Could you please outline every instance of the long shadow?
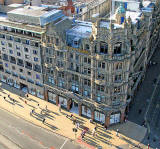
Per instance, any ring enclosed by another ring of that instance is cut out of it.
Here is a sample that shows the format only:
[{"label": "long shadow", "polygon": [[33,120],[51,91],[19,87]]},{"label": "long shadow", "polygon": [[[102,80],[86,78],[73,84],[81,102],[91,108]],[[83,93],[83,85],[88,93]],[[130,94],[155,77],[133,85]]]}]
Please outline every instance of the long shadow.
[{"label": "long shadow", "polygon": [[97,131],[98,134],[106,138],[112,139],[112,137],[107,134],[103,133],[104,132]]},{"label": "long shadow", "polygon": [[73,117],[77,118],[75,119],[78,120],[81,122],[86,122],[86,121],[74,115]]},{"label": "long shadow", "polygon": [[107,144],[111,144],[111,142],[110,141],[103,138],[98,135],[97,134],[96,139],[102,142]]},{"label": "long shadow", "polygon": [[24,108],[24,106],[18,103],[16,103],[16,105],[22,108]]},{"label": "long shadow", "polygon": [[5,100],[5,101],[13,105],[16,105],[14,103],[6,99]]},{"label": "long shadow", "polygon": [[39,102],[31,98],[28,98],[29,100],[35,102],[35,103],[39,103]]},{"label": "long shadow", "polygon": [[2,93],[8,95],[8,94],[3,91],[2,92]]},{"label": "long shadow", "polygon": [[30,113],[30,117],[31,116],[36,119],[40,121],[42,121],[44,119],[36,116],[32,113]]},{"label": "long shadow", "polygon": [[44,122],[43,124],[47,126],[53,130],[58,130],[58,128],[48,123]]},{"label": "long shadow", "polygon": [[51,110],[40,108],[42,112],[51,113],[55,114],[55,115],[59,116],[60,115],[56,112],[51,111]]},{"label": "long shadow", "polygon": [[85,142],[88,144],[89,144],[96,147],[99,146],[98,143],[97,143],[89,138],[88,136],[85,136],[83,140]]},{"label": "long shadow", "polygon": [[[111,133],[104,128],[102,127],[98,127],[98,129],[109,134],[113,134]],[[109,128],[108,130],[110,130]]]},{"label": "long shadow", "polygon": [[36,107],[29,104],[26,104],[29,106],[33,108],[34,110]]},{"label": "long shadow", "polygon": [[35,112],[33,112],[32,115],[34,115],[42,119],[44,119],[44,115],[39,114]]},{"label": "long shadow", "polygon": [[22,101],[23,101],[25,100],[21,97],[18,98]]}]

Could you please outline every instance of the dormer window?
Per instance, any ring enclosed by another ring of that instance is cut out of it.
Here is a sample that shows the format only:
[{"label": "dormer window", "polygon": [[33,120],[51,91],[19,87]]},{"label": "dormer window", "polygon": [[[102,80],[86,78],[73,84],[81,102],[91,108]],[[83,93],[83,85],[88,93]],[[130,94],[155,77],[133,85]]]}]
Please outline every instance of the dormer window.
[{"label": "dormer window", "polygon": [[90,48],[88,44],[86,44],[85,47],[86,50],[90,50],[88,49]]},{"label": "dormer window", "polygon": [[123,43],[116,43],[114,46],[114,54],[121,54],[122,44]]},{"label": "dormer window", "polygon": [[73,41],[73,46],[75,47],[79,47],[79,41],[80,39],[76,37]]}]

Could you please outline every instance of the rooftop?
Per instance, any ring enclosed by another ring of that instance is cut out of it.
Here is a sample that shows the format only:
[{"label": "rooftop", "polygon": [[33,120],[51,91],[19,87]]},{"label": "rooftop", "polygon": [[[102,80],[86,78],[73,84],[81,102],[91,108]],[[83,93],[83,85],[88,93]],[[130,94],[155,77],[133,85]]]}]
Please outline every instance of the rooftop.
[{"label": "rooftop", "polygon": [[67,33],[68,35],[72,35],[83,38],[87,38],[90,37],[92,31],[92,27],[91,26],[77,25],[73,27],[73,28],[68,30]]},{"label": "rooftop", "polygon": [[12,14],[10,13],[15,14],[29,16],[39,17],[49,12],[45,11],[44,12],[45,8],[41,7],[33,6],[27,6],[23,8],[18,8],[8,12],[8,13]]}]

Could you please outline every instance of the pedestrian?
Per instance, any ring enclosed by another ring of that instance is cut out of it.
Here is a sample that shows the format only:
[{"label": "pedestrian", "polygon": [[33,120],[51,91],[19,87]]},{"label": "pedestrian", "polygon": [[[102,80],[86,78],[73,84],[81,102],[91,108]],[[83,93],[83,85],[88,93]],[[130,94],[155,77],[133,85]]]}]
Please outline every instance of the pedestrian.
[{"label": "pedestrian", "polygon": [[39,108],[39,103],[37,105]]},{"label": "pedestrian", "polygon": [[45,118],[41,121],[44,123],[45,123]]},{"label": "pedestrian", "polygon": [[73,119],[73,124],[76,125],[76,119]]},{"label": "pedestrian", "polygon": [[93,128],[92,133],[93,136],[97,135],[96,134],[96,130],[97,129]]},{"label": "pedestrian", "polygon": [[61,112],[61,104],[59,102],[58,106],[59,108],[59,112]]},{"label": "pedestrian", "polygon": [[82,141],[84,139],[85,133],[83,131],[81,134]]},{"label": "pedestrian", "polygon": [[79,129],[79,125],[80,125],[78,121],[76,124],[76,128]]},{"label": "pedestrian", "polygon": [[29,97],[27,93],[26,97],[28,98]]},{"label": "pedestrian", "polygon": [[106,130],[108,129],[107,125],[104,126]]},{"label": "pedestrian", "polygon": [[34,113],[34,109],[32,109],[32,113]]},{"label": "pedestrian", "polygon": [[116,136],[119,136],[119,129],[117,129],[116,134]]},{"label": "pedestrian", "polygon": [[47,104],[45,108],[47,111]]},{"label": "pedestrian", "polygon": [[25,104],[27,104],[27,101],[25,99]]},{"label": "pedestrian", "polygon": [[8,98],[10,98],[10,95],[8,95]]}]

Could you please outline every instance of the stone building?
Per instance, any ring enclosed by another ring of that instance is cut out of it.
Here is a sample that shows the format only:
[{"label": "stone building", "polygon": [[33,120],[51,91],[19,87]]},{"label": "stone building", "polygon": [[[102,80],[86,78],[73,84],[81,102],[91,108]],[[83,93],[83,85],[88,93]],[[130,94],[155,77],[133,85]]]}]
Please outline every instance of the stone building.
[{"label": "stone building", "polygon": [[1,58],[0,62],[1,64],[0,71],[1,69],[0,78],[1,81],[10,85],[27,93],[27,92],[31,94],[39,97],[43,99],[44,97],[43,79],[42,68],[42,61],[41,57],[42,49],[42,39],[43,35],[46,31],[46,24],[59,18],[60,15],[63,16],[62,12],[59,10],[53,10],[49,12],[42,7],[30,6],[22,8],[18,8],[8,12],[7,14],[0,14],[0,46]]},{"label": "stone building", "polygon": [[[129,109],[129,105],[137,89],[139,84],[144,78],[148,63],[159,41],[159,2],[154,3],[145,1],[141,7],[130,10],[126,8],[121,4],[116,8],[114,13],[111,14],[109,18],[100,18],[92,22],[73,20],[63,15],[61,10],[55,10],[49,11],[42,7],[30,6],[27,8],[19,8],[8,12],[8,18],[1,16],[0,21],[0,40],[1,44],[0,49],[1,54],[0,65],[0,77],[1,81],[39,97],[43,98],[43,90],[44,92],[44,100],[57,105],[59,104],[67,110],[89,118],[93,120],[104,124],[108,126],[116,123],[123,122],[125,115]],[[131,1],[127,1],[128,5]]]},{"label": "stone building", "polygon": [[[44,72],[45,100],[46,100],[55,104],[60,104],[69,111],[74,112],[100,122],[108,126],[115,123],[122,122],[127,111],[130,103],[139,84],[144,77],[148,62],[149,62],[150,53],[153,53],[154,48],[149,48],[150,40],[150,28],[151,28],[153,12],[157,10],[155,13],[159,16],[158,12],[160,8],[153,3],[149,2],[144,7],[134,10],[126,10],[122,4],[117,8],[114,14],[108,19],[104,18],[99,19],[95,22],[73,21],[71,24],[69,20],[61,21],[53,25],[55,29],[46,34],[45,40],[47,49],[43,51],[44,60],[44,64],[43,68]],[[158,26],[157,28],[156,37],[159,37]],[[49,48],[46,44],[50,44]]]}]

